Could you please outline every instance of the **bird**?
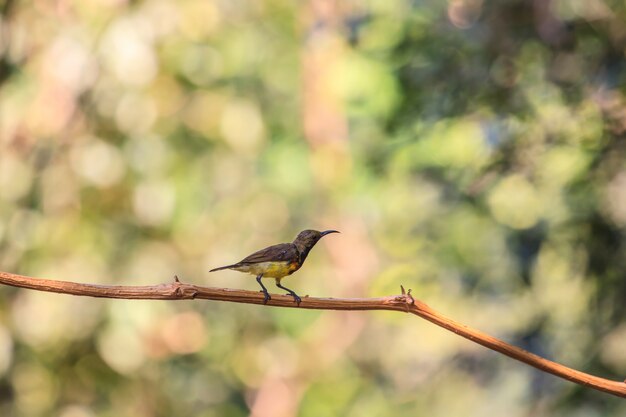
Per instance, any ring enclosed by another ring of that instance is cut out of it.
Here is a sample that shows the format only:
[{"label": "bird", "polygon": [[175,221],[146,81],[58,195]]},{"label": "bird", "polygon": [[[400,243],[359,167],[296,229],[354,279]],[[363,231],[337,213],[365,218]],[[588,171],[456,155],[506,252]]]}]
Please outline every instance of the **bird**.
[{"label": "bird", "polygon": [[253,253],[240,261],[236,263],[212,269],[208,272],[212,272],[229,269],[254,275],[264,294],[264,305],[272,298],[261,281],[262,278],[274,278],[277,287],[287,291],[288,295],[292,296],[299,307],[302,300],[294,291],[281,285],[281,280],[301,268],[311,250],[322,237],[332,233],[341,233],[335,230],[318,231],[309,229],[300,232],[292,243],[282,243],[270,246]]}]

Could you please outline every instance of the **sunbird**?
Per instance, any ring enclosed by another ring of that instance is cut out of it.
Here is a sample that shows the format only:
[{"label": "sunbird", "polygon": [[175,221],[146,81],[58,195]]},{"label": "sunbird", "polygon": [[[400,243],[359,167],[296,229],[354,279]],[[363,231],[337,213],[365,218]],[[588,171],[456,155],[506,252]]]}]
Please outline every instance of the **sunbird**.
[{"label": "sunbird", "polygon": [[292,274],[302,266],[306,259],[310,251],[323,236],[333,233],[340,233],[335,230],[327,230],[322,232],[314,230],[304,230],[297,235],[293,242],[289,243],[283,243],[270,246],[253,253],[237,263],[212,269],[208,272],[230,269],[255,275],[257,281],[260,285],[264,294],[264,305],[272,298],[261,281],[262,278],[274,278],[277,287],[287,291],[299,306],[301,298],[292,290],[281,285],[281,281],[284,277]]}]

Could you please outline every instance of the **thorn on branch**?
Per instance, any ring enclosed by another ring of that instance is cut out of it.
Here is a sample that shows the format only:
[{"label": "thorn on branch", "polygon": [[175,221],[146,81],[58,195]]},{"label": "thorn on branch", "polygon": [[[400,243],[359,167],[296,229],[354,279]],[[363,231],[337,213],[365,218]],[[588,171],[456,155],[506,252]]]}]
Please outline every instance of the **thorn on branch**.
[{"label": "thorn on branch", "polygon": [[411,306],[415,304],[415,300],[411,294],[412,289],[408,289],[408,291],[405,291],[405,289],[402,284],[401,286],[400,284],[401,290],[401,296],[397,297],[397,301],[404,301],[407,313],[410,311],[408,306]]},{"label": "thorn on branch", "polygon": [[405,298],[409,300],[408,303],[409,304],[414,305],[415,303],[415,301],[412,295],[411,296],[412,289],[408,289],[408,291],[405,291],[405,289],[402,284],[401,286],[400,284],[401,290],[401,294],[406,297]]},{"label": "thorn on branch", "polygon": [[199,292],[193,285],[189,285],[183,284],[180,280],[176,279],[176,281],[173,285],[174,289],[173,294],[175,298],[182,299],[195,299]]},{"label": "thorn on branch", "polygon": [[181,282],[176,274],[175,276],[174,274],[174,278],[175,282],[179,283]]}]

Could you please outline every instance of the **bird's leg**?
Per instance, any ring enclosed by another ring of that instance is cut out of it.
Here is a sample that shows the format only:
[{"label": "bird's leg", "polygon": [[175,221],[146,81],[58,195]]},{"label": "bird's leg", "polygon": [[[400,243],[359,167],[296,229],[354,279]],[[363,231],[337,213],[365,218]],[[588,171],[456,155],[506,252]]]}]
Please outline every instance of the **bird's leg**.
[{"label": "bird's leg", "polygon": [[302,300],[301,299],[294,291],[281,285],[280,282],[281,281],[277,279],[276,282],[276,286],[282,289],[287,291],[289,295],[291,295],[294,299],[294,300],[297,304],[299,306]]},{"label": "bird's leg", "polygon": [[271,297],[266,288],[263,284],[262,285],[261,279],[263,276],[263,274],[259,274],[256,278],[257,282],[259,283],[262,288],[262,292],[264,293],[264,304],[267,304],[268,301],[271,300]]}]

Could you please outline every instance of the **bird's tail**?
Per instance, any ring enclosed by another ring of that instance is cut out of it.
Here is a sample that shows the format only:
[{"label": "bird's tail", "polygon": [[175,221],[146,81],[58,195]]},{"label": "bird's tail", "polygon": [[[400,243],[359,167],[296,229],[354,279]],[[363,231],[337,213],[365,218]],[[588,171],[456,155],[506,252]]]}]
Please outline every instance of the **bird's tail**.
[{"label": "bird's tail", "polygon": [[230,269],[238,265],[239,264],[232,264],[230,265],[224,266],[212,269],[208,272],[213,272],[221,270]]}]

